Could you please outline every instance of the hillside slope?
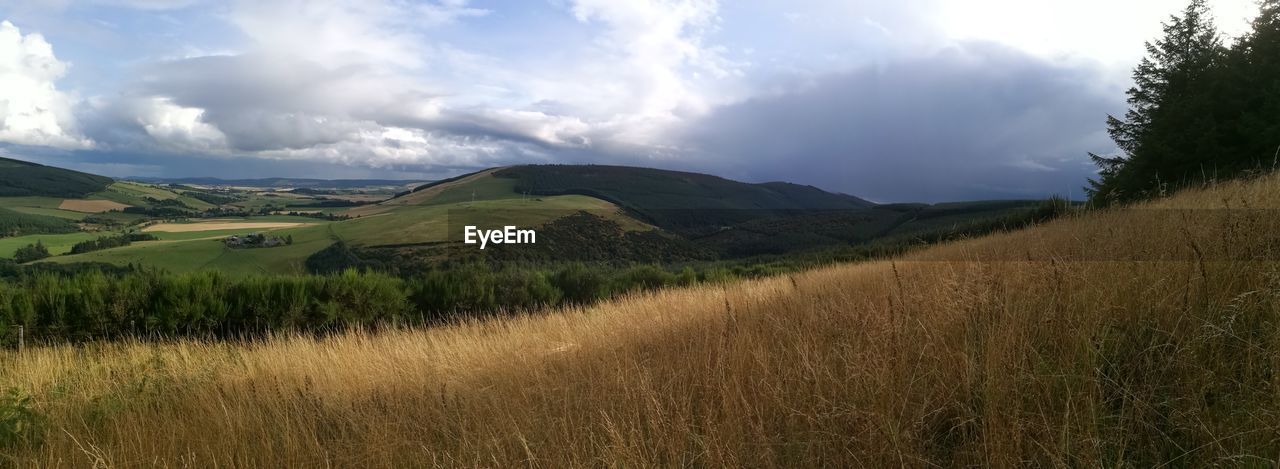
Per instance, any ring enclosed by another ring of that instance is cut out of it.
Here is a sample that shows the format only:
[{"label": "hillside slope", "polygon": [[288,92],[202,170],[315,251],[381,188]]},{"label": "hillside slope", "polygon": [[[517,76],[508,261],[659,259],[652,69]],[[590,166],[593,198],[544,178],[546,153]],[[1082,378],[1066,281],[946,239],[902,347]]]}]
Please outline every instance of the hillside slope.
[{"label": "hillside slope", "polygon": [[495,177],[512,180],[514,192],[533,195],[553,195],[580,194],[607,200],[625,209],[636,218],[666,229],[715,228],[759,219],[793,215],[797,211],[862,211],[875,205],[852,196],[831,193],[812,187],[780,182],[761,184],[744,183],[710,175],[648,168],[594,165],[532,165],[503,168],[493,173]]},{"label": "hillside slope", "polygon": [[516,179],[516,191],[539,195],[580,194],[594,195],[630,208],[653,210],[688,209],[776,210],[835,210],[868,208],[875,204],[852,196],[827,192],[813,187],[781,182],[758,184],[743,183],[711,175],[647,168],[597,165],[532,165],[501,168],[493,174],[498,177]]},{"label": "hillside slope", "polygon": [[[17,234],[0,244],[0,259],[10,255],[15,248],[39,242],[56,247],[51,263],[99,262],[117,265],[139,264],[181,272],[212,268],[238,275],[253,273],[300,273],[320,265],[308,259],[340,244],[357,249],[378,249],[365,257],[396,259],[393,270],[411,272],[430,268],[437,261],[470,259],[468,252],[440,249],[447,241],[458,241],[463,225],[517,226],[544,229],[544,243],[482,256],[495,263],[611,262],[672,263],[741,259],[845,248],[877,242],[905,245],[993,229],[1026,218],[1038,201],[1009,201],[929,205],[919,204],[876,205],[849,195],[826,192],[813,187],[779,182],[748,184],[708,175],[632,167],[560,165],[493,168],[425,184],[378,203],[332,209],[334,220],[301,220],[304,226],[276,230],[275,235],[293,237],[299,243],[287,249],[231,253],[213,239],[165,239],[170,242],[114,248],[81,255],[57,256],[87,237],[82,233],[48,235],[52,230],[35,231],[36,226],[62,226],[66,232],[77,223],[96,231],[104,221],[122,226],[157,218],[261,216],[266,206],[296,203],[287,210],[276,208],[275,213],[315,211],[300,194],[150,185],[132,182],[115,182],[78,198],[48,197],[0,197],[0,207],[18,213],[0,216],[19,229],[0,232],[0,237]],[[326,271],[365,265],[325,265]],[[577,226],[560,220],[580,221]]]},{"label": "hillside slope", "polygon": [[43,196],[77,198],[104,190],[113,182],[111,178],[5,158],[0,158],[0,197]]},{"label": "hillside slope", "polygon": [[1274,376],[1280,361],[1280,246],[1279,242],[1280,176],[1185,193],[1134,209],[1093,213],[1024,230],[931,248],[903,258],[842,266],[766,280],[680,289],[631,297],[593,307],[420,330],[279,338],[249,345],[197,343],[97,345],[91,355],[71,346],[1,354],[0,385],[31,393],[48,429],[38,443],[24,443],[6,452],[18,466],[86,464],[176,464],[191,460],[234,461],[245,466],[402,465],[571,467],[584,466],[1135,466],[1275,465],[1280,451],[1280,383]]}]

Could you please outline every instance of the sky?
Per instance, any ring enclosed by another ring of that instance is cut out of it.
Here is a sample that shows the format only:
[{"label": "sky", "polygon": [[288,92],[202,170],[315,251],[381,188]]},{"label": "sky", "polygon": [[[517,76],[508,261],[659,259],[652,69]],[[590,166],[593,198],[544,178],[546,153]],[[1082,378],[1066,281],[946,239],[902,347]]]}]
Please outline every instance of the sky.
[{"label": "sky", "polygon": [[[434,179],[499,165],[556,163],[629,165],[704,172],[751,182],[784,180],[884,202],[1030,198],[1059,194],[1079,198],[1087,178],[1095,173],[1086,153],[1115,153],[1105,131],[1105,117],[1124,113],[1131,70],[1166,19],[1186,5],[1180,0],[317,0],[0,0],[0,155],[119,177],[289,177]],[[1211,0],[1217,23],[1227,40],[1245,31],[1256,9],[1252,0]]]}]

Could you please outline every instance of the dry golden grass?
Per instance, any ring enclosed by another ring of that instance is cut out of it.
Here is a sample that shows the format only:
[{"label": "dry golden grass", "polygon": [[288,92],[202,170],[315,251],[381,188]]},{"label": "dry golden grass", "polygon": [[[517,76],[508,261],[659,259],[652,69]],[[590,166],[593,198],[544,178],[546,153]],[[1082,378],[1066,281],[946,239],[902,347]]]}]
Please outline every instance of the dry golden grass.
[{"label": "dry golden grass", "polygon": [[45,416],[42,438],[0,450],[17,466],[380,467],[426,466],[545,467],[618,466],[1132,466],[1272,465],[1280,454],[1280,277],[1276,261],[1280,218],[1264,210],[1224,211],[1217,208],[1280,207],[1280,177],[1197,190],[1135,210],[1094,213],[1022,231],[940,246],[890,261],[841,266],[767,280],[666,291],[612,301],[595,307],[421,330],[346,334],[322,339],[283,337],[246,345],[191,342],[43,348],[1,356],[0,387],[16,387],[36,397],[36,409]]}]

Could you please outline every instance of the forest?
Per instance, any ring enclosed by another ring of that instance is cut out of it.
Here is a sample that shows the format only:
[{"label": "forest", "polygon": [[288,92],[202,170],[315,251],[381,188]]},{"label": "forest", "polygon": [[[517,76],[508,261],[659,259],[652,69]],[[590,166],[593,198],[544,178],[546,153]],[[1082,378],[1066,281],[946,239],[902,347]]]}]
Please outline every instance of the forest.
[{"label": "forest", "polygon": [[1264,0],[1251,31],[1229,44],[1225,44],[1213,21],[1212,13],[1205,0],[1195,0],[1178,16],[1171,17],[1163,26],[1164,36],[1147,44],[1147,55],[1133,70],[1134,87],[1128,91],[1129,111],[1122,117],[1108,117],[1107,127],[1121,154],[1105,156],[1090,155],[1099,168],[1099,176],[1086,189],[1095,205],[1125,203],[1165,195],[1180,188],[1275,170],[1280,164],[1280,76],[1280,1]]},{"label": "forest", "polygon": [[64,219],[48,216],[22,213],[0,207],[0,237],[17,236],[36,234],[47,234],[72,233],[79,230],[75,223]]}]

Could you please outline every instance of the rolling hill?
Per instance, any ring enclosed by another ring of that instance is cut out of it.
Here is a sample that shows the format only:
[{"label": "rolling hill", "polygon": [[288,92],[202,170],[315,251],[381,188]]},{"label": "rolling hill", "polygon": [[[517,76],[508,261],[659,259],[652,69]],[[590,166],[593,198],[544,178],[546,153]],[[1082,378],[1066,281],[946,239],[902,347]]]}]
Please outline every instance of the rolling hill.
[{"label": "rolling hill", "polygon": [[[1030,213],[1036,201],[877,205],[853,196],[828,192],[813,187],[780,182],[753,184],[702,174],[633,167],[552,165],[493,168],[417,186],[377,203],[352,203],[355,207],[313,208],[307,204],[333,202],[328,191],[296,191],[295,185],[362,190],[342,183],[276,178],[218,183],[286,184],[291,187],[241,189],[99,180],[107,184],[71,199],[46,196],[0,197],[0,207],[9,210],[14,227],[56,227],[0,240],[0,258],[17,248],[41,240],[56,255],[46,261],[64,264],[99,262],[117,265],[149,265],[177,272],[214,269],[234,274],[295,273],[371,265],[326,265],[321,259],[383,259],[379,264],[410,272],[451,261],[524,262],[696,262],[769,256],[886,242],[900,244],[986,230]],[[151,220],[185,218],[215,218],[206,231],[157,232],[161,240],[74,255],[62,255],[74,244],[94,237],[91,233],[68,233],[67,227],[78,223],[90,230],[127,228]],[[498,248],[481,253],[457,243],[464,225],[498,227],[509,225],[540,229],[540,243],[522,249]],[[228,249],[217,240],[264,217],[281,224],[269,231],[296,241],[288,247],[254,250]],[[82,178],[78,173],[37,166],[66,179]],[[209,184],[215,180],[187,179],[188,184]]]},{"label": "rolling hill", "polygon": [[114,182],[111,178],[17,160],[4,158],[0,158],[0,197],[46,196],[51,197],[79,198],[104,190]]},{"label": "rolling hill", "polygon": [[405,187],[421,184],[422,180],[362,179],[337,179],[331,180],[307,178],[268,178],[246,179],[226,179],[206,177],[173,178],[135,177],[128,180],[145,183],[168,185],[168,184],[214,186],[226,186],[260,188],[301,188],[324,189],[341,189],[362,188],[378,186],[395,187]]},{"label": "rolling hill", "polygon": [[[548,244],[519,249],[499,248],[488,254],[489,258],[552,259],[605,262],[611,259],[693,261],[772,255],[889,240],[896,242],[935,237],[942,233],[989,229],[989,225],[1028,213],[1037,201],[987,201],[938,204],[900,204],[878,205],[853,196],[828,192],[809,186],[777,182],[754,184],[734,181],[710,175],[645,168],[587,165],[546,165],[493,168],[427,184],[381,203],[352,209],[349,215],[378,218],[335,226],[339,231],[360,226],[374,232],[344,238],[352,245],[375,248],[397,246],[399,257],[411,257],[401,245],[438,243],[442,237],[424,237],[427,224],[405,229],[396,222],[416,218],[412,214],[476,213],[475,219],[508,216],[498,212],[513,209],[536,211],[538,207],[571,210],[562,214],[542,211],[533,223],[546,227]],[[567,200],[598,201],[587,209],[622,225],[617,231],[587,218],[574,218],[582,223],[583,230],[545,222],[572,215],[573,207],[556,204]],[[644,251],[670,252],[678,255],[640,255],[641,249],[608,247],[617,243],[647,247]],[[616,233],[601,240],[583,237],[587,233]],[[652,230],[662,234],[664,238],[637,235]],[[368,253],[376,257],[394,257],[386,253]]]}]

